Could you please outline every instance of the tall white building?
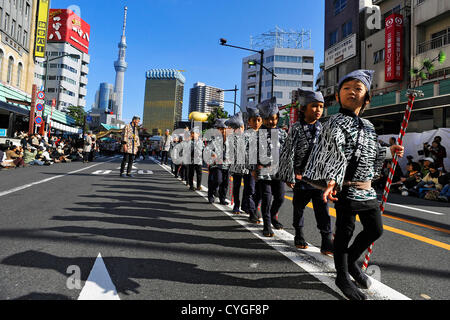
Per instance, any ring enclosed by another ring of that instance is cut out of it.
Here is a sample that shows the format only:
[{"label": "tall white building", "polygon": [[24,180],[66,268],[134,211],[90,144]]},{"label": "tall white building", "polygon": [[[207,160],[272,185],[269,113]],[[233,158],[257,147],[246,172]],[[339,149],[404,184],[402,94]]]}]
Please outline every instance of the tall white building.
[{"label": "tall white building", "polygon": [[[292,95],[292,91],[299,88],[314,91],[314,51],[307,49],[285,48],[272,48],[264,51],[264,67],[273,71],[276,76],[274,79],[274,96],[277,97],[277,104],[284,105],[291,103]],[[259,64],[252,65],[247,64],[251,60],[255,60],[260,63],[260,54],[255,54],[242,59],[241,98],[241,107],[244,111],[247,106],[254,106],[258,103],[259,81],[259,74],[260,68]],[[263,70],[262,83],[262,94],[261,101],[265,100],[271,97],[272,83],[272,76],[270,72]]]},{"label": "tall white building", "polygon": [[204,83],[200,82],[196,82],[190,90],[189,109],[189,113],[194,112],[203,112],[207,113],[212,111],[218,106],[208,106],[208,103],[214,101],[219,102],[220,107],[223,108],[224,106],[224,92],[219,88],[208,86]]},{"label": "tall white building", "polygon": [[[49,17],[48,40],[46,50],[46,60],[40,58],[35,67],[35,83],[40,88],[44,88],[45,84],[45,75],[47,72],[47,82],[46,100],[49,106],[54,98],[57,110],[64,110],[71,106],[77,106],[86,107],[86,102],[87,88],[90,58],[88,51],[90,39],[90,26],[72,11],[64,9],[51,9],[49,13]],[[71,56],[63,56],[69,54],[78,56],[79,57]],[[48,59],[48,67],[45,65]]]}]

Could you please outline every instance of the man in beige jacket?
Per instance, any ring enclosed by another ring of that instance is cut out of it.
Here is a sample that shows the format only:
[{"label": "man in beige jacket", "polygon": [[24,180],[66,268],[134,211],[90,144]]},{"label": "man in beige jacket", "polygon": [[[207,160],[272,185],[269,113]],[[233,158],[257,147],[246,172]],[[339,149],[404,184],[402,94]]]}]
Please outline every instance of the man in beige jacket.
[{"label": "man in beige jacket", "polygon": [[134,157],[137,153],[140,145],[139,132],[139,128],[140,116],[134,116],[130,124],[127,124],[124,128],[122,132],[122,145],[123,159],[121,164],[120,175],[122,177],[126,176],[124,175],[125,165],[127,164],[127,177],[134,177],[131,173]]}]

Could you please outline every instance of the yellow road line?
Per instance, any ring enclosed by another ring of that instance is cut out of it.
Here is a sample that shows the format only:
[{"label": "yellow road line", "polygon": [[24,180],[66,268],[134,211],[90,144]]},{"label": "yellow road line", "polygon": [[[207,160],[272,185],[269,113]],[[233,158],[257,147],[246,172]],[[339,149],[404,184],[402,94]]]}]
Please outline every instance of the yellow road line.
[{"label": "yellow road line", "polygon": [[[384,230],[390,231],[395,233],[427,243],[450,251],[450,245],[445,243],[441,242],[412,233],[386,225],[383,225]],[[420,223],[405,219],[399,218],[389,215],[383,214],[384,217],[391,219],[396,220],[407,223],[442,232],[450,234],[449,230]],[[336,210],[330,207],[329,212],[331,216],[336,217]],[[310,201],[307,206],[312,209],[314,207]],[[286,199],[293,201],[293,197],[285,196]],[[359,217],[356,217],[356,220],[360,222]],[[208,171],[204,171],[202,172],[208,173]],[[245,184],[241,183],[242,187]]]}]

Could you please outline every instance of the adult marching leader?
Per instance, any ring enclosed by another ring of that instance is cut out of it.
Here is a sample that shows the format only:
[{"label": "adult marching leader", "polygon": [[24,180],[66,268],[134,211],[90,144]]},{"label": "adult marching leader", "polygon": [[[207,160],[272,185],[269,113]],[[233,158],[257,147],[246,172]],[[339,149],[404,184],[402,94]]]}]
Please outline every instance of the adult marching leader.
[{"label": "adult marching leader", "polygon": [[131,123],[125,126],[122,132],[122,145],[123,159],[121,165],[120,172],[120,176],[124,177],[125,166],[127,165],[127,177],[133,177],[132,172],[132,166],[134,158],[137,153],[140,146],[139,131],[139,127],[140,117],[135,115],[132,119]]},{"label": "adult marching leader", "polygon": [[[350,274],[361,288],[369,288],[371,284],[370,279],[361,271],[356,262],[368,246],[382,235],[383,229],[381,214],[375,191],[370,183],[379,176],[383,162],[386,158],[390,158],[396,153],[399,157],[403,156],[404,147],[396,145],[389,147],[382,147],[379,143],[374,127],[370,121],[359,117],[370,102],[370,91],[373,74],[372,70],[356,70],[343,77],[339,83],[336,98],[341,107],[339,113],[330,117],[324,125],[320,140],[314,147],[310,156],[302,179],[324,190],[323,200],[335,201],[336,217],[336,229],[334,243],[334,261],[337,274],[335,282],[337,286],[349,300],[366,300],[366,295],[350,280]],[[358,214],[364,230],[356,236],[354,242],[349,246],[355,227],[356,214]]]},{"label": "adult marching leader", "polygon": [[320,92],[306,91],[298,89],[299,97],[300,115],[299,120],[291,126],[288,136],[280,156],[280,165],[279,176],[289,187],[294,189],[293,206],[293,225],[295,232],[294,243],[297,248],[304,249],[309,248],[304,236],[303,228],[304,226],[304,212],[307,205],[312,199],[316,222],[322,238],[321,247],[321,253],[327,255],[332,255],[333,249],[331,223],[327,204],[323,199],[323,191],[313,187],[302,180],[302,176],[309,156],[314,145],[319,141],[322,125],[319,121],[323,113],[324,101],[322,94]]}]

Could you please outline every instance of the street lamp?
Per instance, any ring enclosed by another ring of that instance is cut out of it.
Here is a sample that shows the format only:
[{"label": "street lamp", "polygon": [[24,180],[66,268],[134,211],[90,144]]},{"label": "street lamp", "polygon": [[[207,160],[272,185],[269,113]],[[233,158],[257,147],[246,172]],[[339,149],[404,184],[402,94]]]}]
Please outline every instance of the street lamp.
[{"label": "street lamp", "polygon": [[220,89],[215,92],[223,92],[234,91],[234,111],[233,116],[236,112],[236,99],[237,91],[240,89],[237,89],[237,85],[236,84],[234,89],[226,89],[228,90]]},{"label": "street lamp", "polygon": [[[278,77],[274,74],[273,69],[271,70],[268,69],[262,65],[262,66],[266,71],[270,73],[272,78],[271,83],[271,97],[273,97],[274,93],[274,77]],[[260,63],[255,60],[250,60],[246,63],[248,63],[248,65],[254,65],[258,64],[261,65]]]},{"label": "street lamp", "polygon": [[255,52],[260,54],[260,61],[261,61],[260,65],[259,84],[259,90],[258,103],[261,102],[262,88],[262,77],[263,67],[264,51],[263,49],[259,50],[255,50],[247,48],[231,45],[227,44],[227,40],[223,38],[220,38],[219,41],[220,41],[220,45],[225,46],[236,48],[248,51]]},{"label": "street lamp", "polygon": [[234,104],[234,105],[239,107],[240,111],[241,109],[240,105],[235,102],[231,101],[219,100],[212,100],[208,102],[207,105],[211,107],[220,107],[220,103],[222,102],[225,103],[230,103]]}]

